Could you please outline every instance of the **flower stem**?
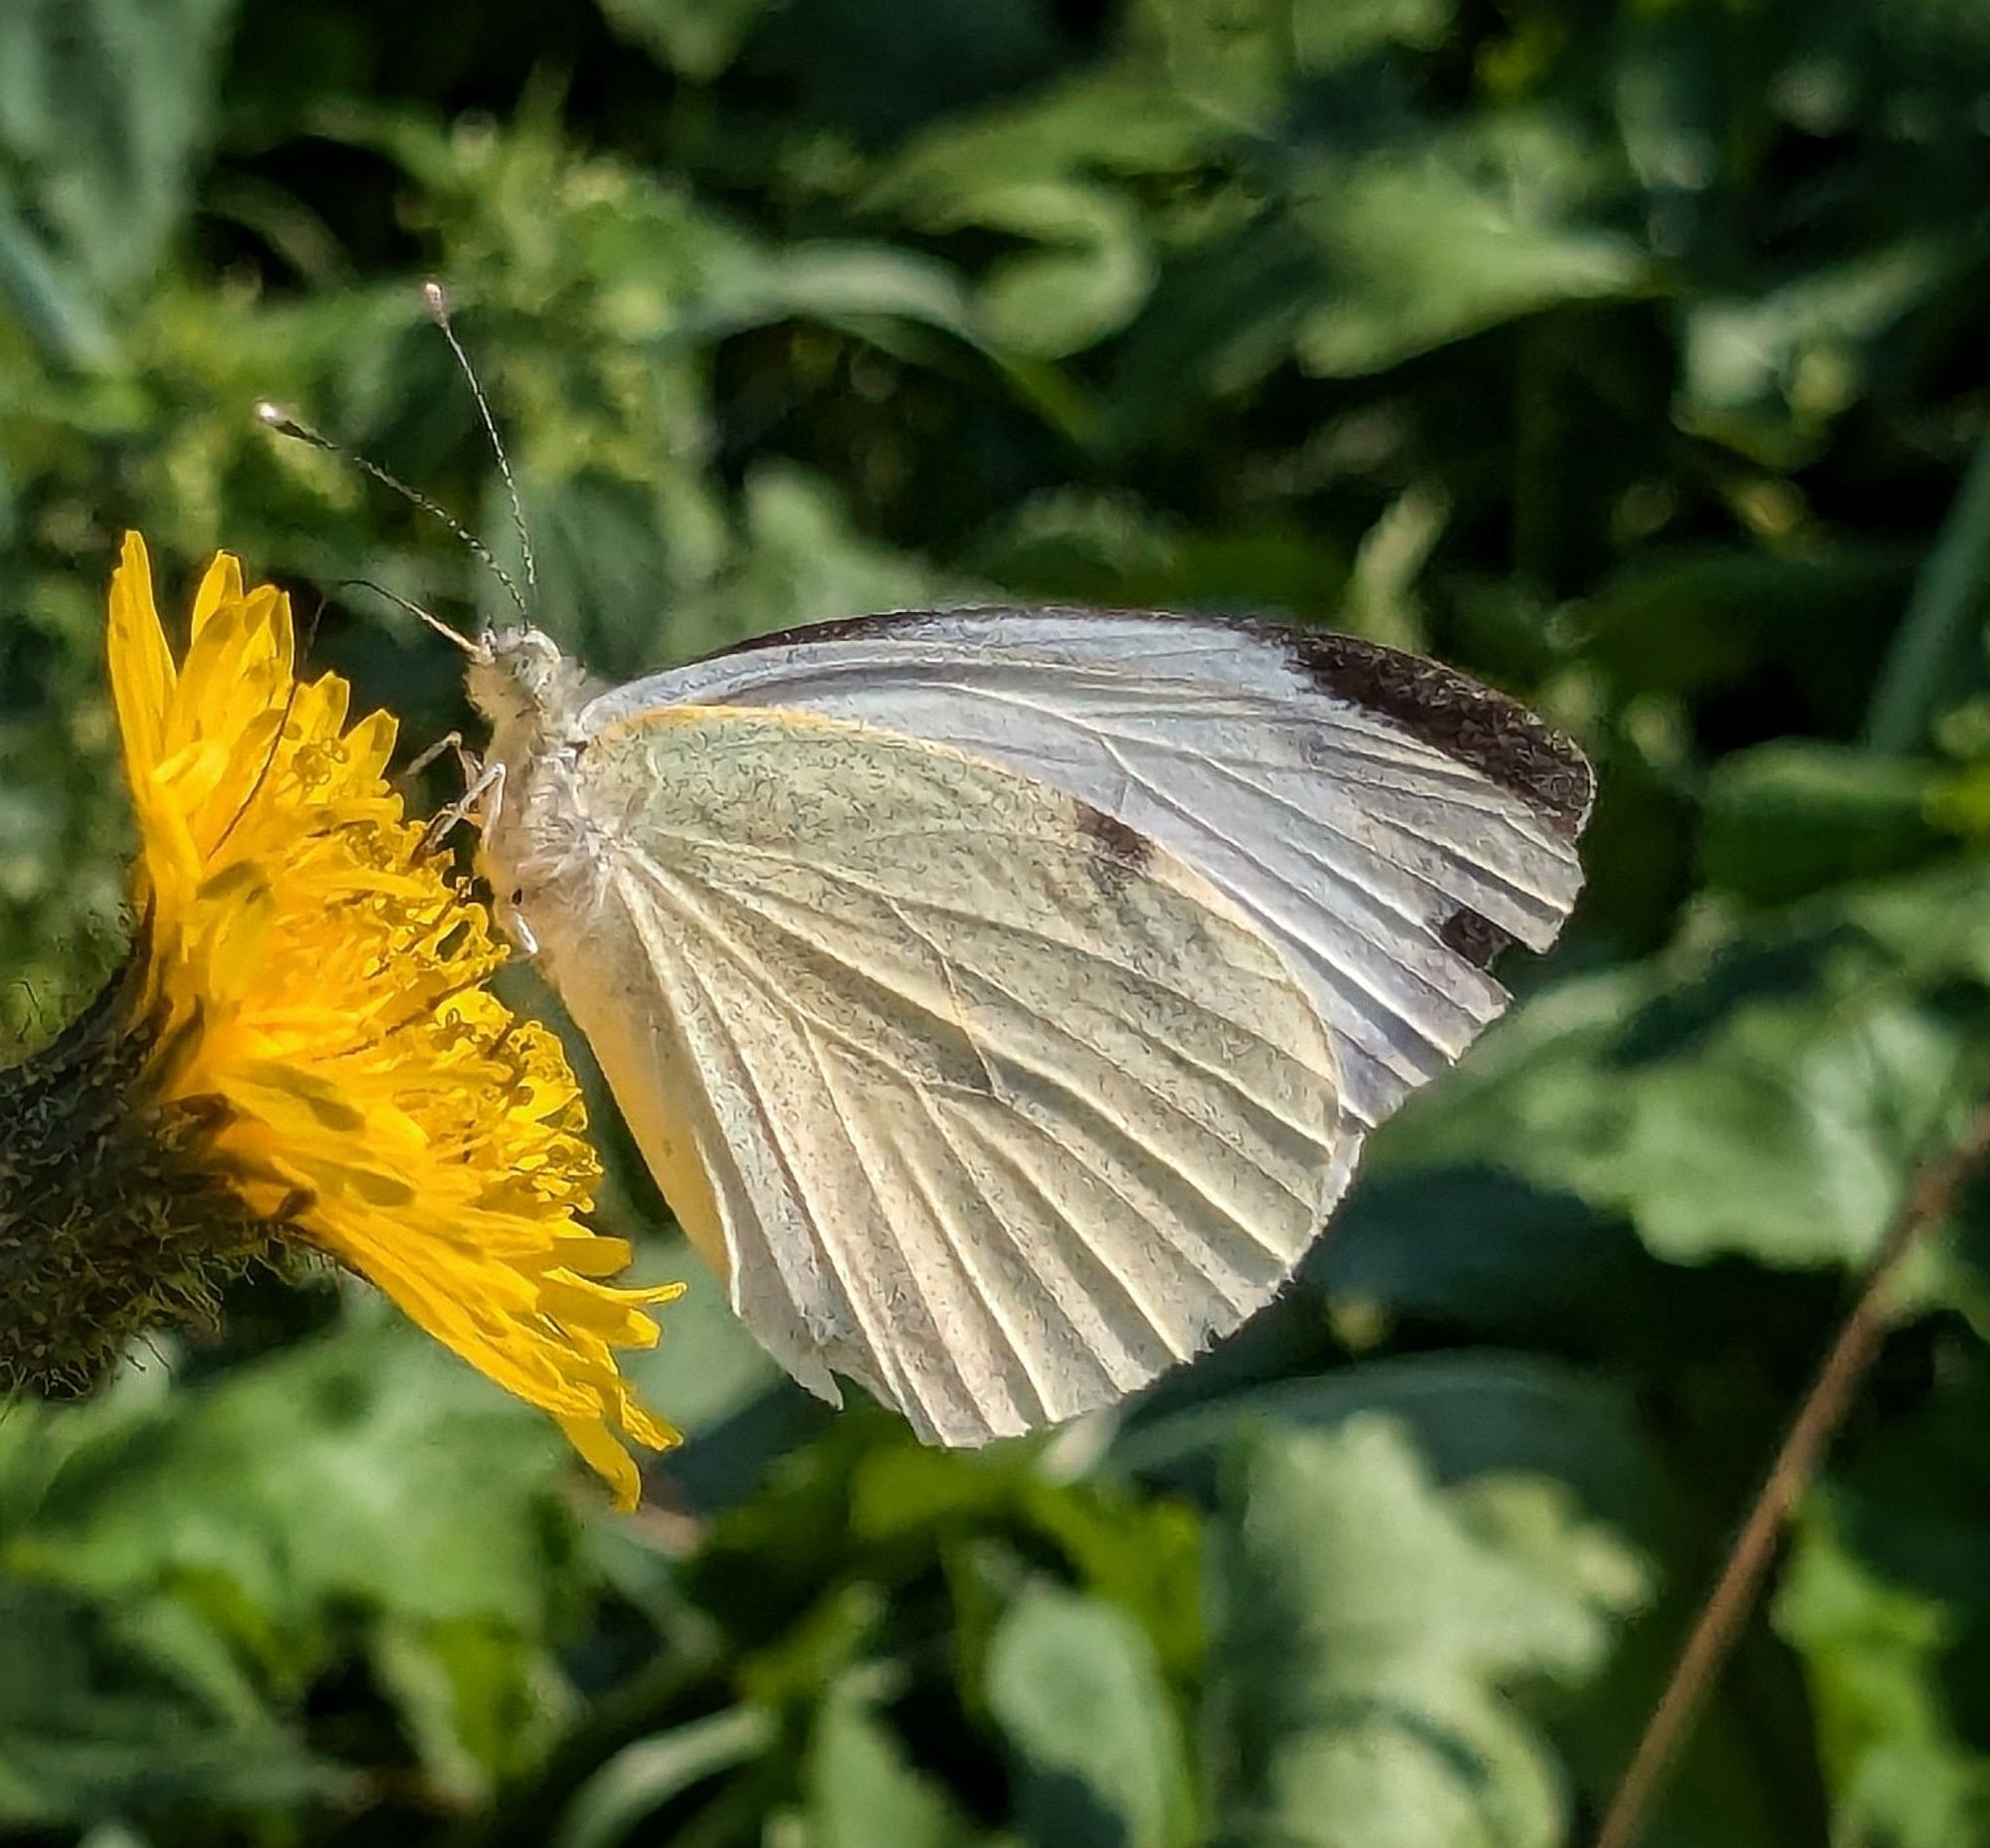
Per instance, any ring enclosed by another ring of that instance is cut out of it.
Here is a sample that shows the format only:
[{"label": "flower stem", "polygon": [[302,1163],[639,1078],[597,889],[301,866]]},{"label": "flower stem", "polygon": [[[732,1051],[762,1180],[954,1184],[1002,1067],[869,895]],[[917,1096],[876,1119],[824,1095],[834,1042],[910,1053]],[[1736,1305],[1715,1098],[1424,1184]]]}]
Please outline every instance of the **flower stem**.
[{"label": "flower stem", "polygon": [[1682,1745],[1759,1597],[1782,1529],[1794,1505],[1808,1488],[1882,1342],[1890,1317],[1887,1289],[1924,1232],[1945,1217],[1960,1187],[1990,1152],[1990,1106],[1984,1107],[1955,1145],[1923,1165],[1868,1270],[1860,1295],[1836,1335],[1709,1592],[1594,1839],[1594,1848],[1635,1848],[1678,1749]]}]

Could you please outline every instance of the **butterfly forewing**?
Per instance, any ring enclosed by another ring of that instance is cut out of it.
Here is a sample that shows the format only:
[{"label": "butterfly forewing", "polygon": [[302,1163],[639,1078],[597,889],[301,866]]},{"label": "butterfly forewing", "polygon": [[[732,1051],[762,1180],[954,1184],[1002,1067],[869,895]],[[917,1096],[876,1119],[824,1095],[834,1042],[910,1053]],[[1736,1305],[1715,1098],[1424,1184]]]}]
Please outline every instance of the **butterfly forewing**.
[{"label": "butterfly forewing", "polygon": [[592,725],[684,701],[777,707],[877,724],[954,747],[1058,787],[1179,855],[1221,890],[1284,950],[1332,1035],[1349,1114],[1370,1127],[1458,1056],[1507,999],[1485,965],[1509,940],[1546,947],[1581,884],[1574,843],[1590,803],[1591,775],[1579,751],[1511,702],[1434,664],[1343,637],[1198,618],[1089,611],[989,609],[869,617],[768,639],[605,696],[582,716]]}]

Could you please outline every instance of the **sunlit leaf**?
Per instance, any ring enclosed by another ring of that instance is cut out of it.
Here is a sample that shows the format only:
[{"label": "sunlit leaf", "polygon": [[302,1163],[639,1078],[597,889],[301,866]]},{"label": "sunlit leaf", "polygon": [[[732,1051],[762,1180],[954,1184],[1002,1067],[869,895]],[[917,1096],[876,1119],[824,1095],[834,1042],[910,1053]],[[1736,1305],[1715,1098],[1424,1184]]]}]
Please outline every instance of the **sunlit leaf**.
[{"label": "sunlit leaf", "polygon": [[146,1414],[106,1418],[93,1437],[89,1409],[66,1414],[82,1424],[30,1522],[12,1539],[8,1557],[16,1570],[105,1595],[202,1576],[223,1582],[261,1622],[299,1628],[350,1601],[437,1620],[479,1617],[532,1631],[544,1625],[551,1578],[566,1548],[554,1503],[564,1466],[557,1435],[411,1328],[386,1325],[301,1345]]},{"label": "sunlit leaf", "polygon": [[887,1843],[905,1848],[967,1848],[977,1834],[937,1780],[914,1769],[889,1727],[845,1690],[837,1690],[824,1702],[811,1745],[808,1771],[810,1817],[814,1831],[813,1848],[870,1848]]},{"label": "sunlit leaf", "polygon": [[1567,1799],[1541,1742],[1503,1691],[1530,1676],[1580,1681],[1607,1648],[1609,1615],[1636,1593],[1637,1576],[1601,1533],[1587,1540],[1591,1563],[1578,1572],[1547,1565],[1533,1547],[1509,1550],[1476,1528],[1467,1504],[1439,1494],[1393,1423],[1364,1417],[1331,1436],[1264,1436],[1240,1458],[1217,1521],[1211,1693],[1206,1714],[1215,1840],[1350,1848],[1379,1841],[1422,1848],[1546,1848],[1562,1839]]},{"label": "sunlit leaf", "polygon": [[1981,923],[1959,905],[1940,928],[1890,942],[1878,929],[1890,889],[1879,887],[1781,919],[1773,926],[1561,989],[1522,1014],[1454,1083],[1447,1112],[1420,1111],[1398,1138],[1400,1155],[1486,1161],[1629,1218],[1659,1256],[1690,1261],[1738,1250],[1779,1266],[1858,1262],[1871,1252],[1901,1203],[1915,1167],[1942,1145],[1974,1084],[1973,1028],[1982,1004],[1952,978],[1979,965]]},{"label": "sunlit leaf", "polygon": [[1688,310],[1682,412],[1692,425],[1755,454],[1786,463],[1800,460],[1813,447],[1820,427],[1862,397],[1867,367],[1884,362],[1882,344],[1902,317],[1942,286],[1958,255],[1926,239],[1911,239],[1771,286],[1751,299],[1704,298]]},{"label": "sunlit leaf", "polygon": [[1958,1642],[1959,1614],[1931,1598],[1886,1581],[1848,1548],[1825,1507],[1804,1522],[1776,1609],[1777,1628],[1805,1655],[1811,1694],[1820,1711],[1820,1744],[1827,1772],[1836,1786],[1839,1822],[1908,1848],[1941,1848],[1981,1837],[1990,1826],[1990,1755],[1967,1745],[1940,1697],[1942,1660]]},{"label": "sunlit leaf", "polygon": [[1775,1625],[1800,1655],[1818,1717],[1818,1748],[1841,1828],[1908,1848],[1935,1848],[1980,1838],[1990,1825],[1990,1751],[1985,1750],[1983,1688],[1973,1669],[1990,1617],[1990,1535],[1981,1519],[1990,1473],[1978,1438],[1990,1395],[1982,1347],[1975,1341],[1949,1351],[1943,1377],[1911,1420],[1898,1419],[1846,1447],[1834,1474],[1805,1507],[1789,1575],[1775,1604]]},{"label": "sunlit leaf", "polygon": [[1294,326],[1295,353],[1305,370],[1331,376],[1364,374],[1516,316],[1561,303],[1633,294],[1643,282],[1643,262],[1635,247],[1608,228],[1585,220],[1586,197],[1597,184],[1599,160],[1564,124],[1548,119],[1492,120],[1473,133],[1428,136],[1420,145],[1321,160],[1299,174],[1294,195],[1294,215],[1318,262],[1315,297]]},{"label": "sunlit leaf", "polygon": [[1112,1605],[1044,1586],[1026,1590],[997,1628],[990,1651],[988,1700],[1014,1754],[1021,1831],[1033,1848],[1184,1848],[1192,1833],[1179,1727],[1150,1646],[1134,1622]]}]

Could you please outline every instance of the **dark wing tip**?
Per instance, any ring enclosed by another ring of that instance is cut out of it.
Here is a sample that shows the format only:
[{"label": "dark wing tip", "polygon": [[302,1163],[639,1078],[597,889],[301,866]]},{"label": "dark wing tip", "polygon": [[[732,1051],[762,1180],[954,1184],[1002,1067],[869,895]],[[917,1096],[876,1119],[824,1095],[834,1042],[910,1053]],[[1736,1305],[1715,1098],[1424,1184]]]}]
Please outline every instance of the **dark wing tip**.
[{"label": "dark wing tip", "polygon": [[1339,633],[1269,624],[1251,624],[1255,633],[1282,641],[1291,660],[1321,692],[1380,714],[1423,742],[1464,763],[1523,800],[1570,842],[1579,835],[1593,804],[1596,783],[1590,762],[1573,741],[1544,722],[1517,702],[1436,662]]}]

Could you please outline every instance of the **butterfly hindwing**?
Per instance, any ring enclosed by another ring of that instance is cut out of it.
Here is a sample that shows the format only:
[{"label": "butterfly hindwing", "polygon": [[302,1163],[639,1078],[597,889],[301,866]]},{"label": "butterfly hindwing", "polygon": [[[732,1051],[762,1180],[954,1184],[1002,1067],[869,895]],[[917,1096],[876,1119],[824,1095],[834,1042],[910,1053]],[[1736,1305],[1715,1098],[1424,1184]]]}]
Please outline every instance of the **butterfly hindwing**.
[{"label": "butterfly hindwing", "polygon": [[1104,810],[987,757],[842,719],[742,708],[681,707],[592,723],[571,787],[596,855],[587,895],[525,895],[553,978],[688,1229],[722,1266],[738,1314],[803,1383],[832,1393],[826,1367],[865,1381],[931,1441],[971,1443],[1052,1423],[1121,1396],[1242,1321],[1278,1291],[1339,1194],[1361,1135],[1344,1111],[1332,1040],[1289,961],[1237,904],[1175,855]]}]

